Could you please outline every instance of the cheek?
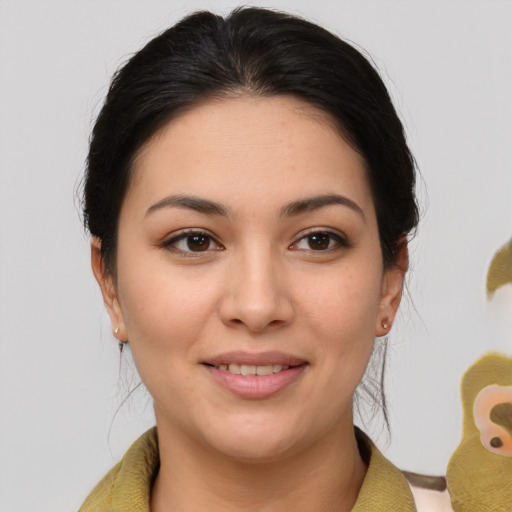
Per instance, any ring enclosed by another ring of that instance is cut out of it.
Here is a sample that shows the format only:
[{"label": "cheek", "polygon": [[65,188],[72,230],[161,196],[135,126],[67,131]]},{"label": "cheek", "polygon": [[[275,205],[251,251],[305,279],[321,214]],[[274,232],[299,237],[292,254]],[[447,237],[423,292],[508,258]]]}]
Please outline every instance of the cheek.
[{"label": "cheek", "polygon": [[[140,273],[140,265],[136,271],[127,267],[119,272],[119,291],[122,298],[122,308],[134,362],[141,379],[156,403],[166,403],[166,410],[178,413],[180,409],[187,406],[182,398],[193,394],[193,385],[186,373],[190,362],[194,363],[197,357],[198,341],[209,329],[210,313],[215,303],[212,290],[205,285],[199,286],[194,279],[181,279],[164,271],[155,264],[150,269]],[[173,397],[171,403],[167,403],[169,395]],[[123,279],[123,275],[130,276],[130,279]]]},{"label": "cheek", "polygon": [[302,293],[302,303],[305,315],[309,318],[312,325],[330,339],[346,338],[356,340],[369,337],[373,340],[375,332],[375,321],[378,313],[381,288],[381,276],[377,273],[363,271],[350,273],[342,269],[322,276],[315,275],[304,289],[308,293]]},{"label": "cheek", "polygon": [[311,284],[311,292],[305,296],[303,304],[303,316],[309,320],[306,329],[311,328],[311,337],[317,340],[315,348],[320,366],[325,370],[321,378],[325,379],[324,386],[330,389],[329,398],[324,395],[323,400],[328,402],[334,396],[338,396],[341,403],[349,399],[363,375],[373,348],[375,337],[375,326],[379,308],[381,285],[381,277],[379,273],[360,272],[348,273],[342,271],[331,273],[330,279],[316,279]]},{"label": "cheek", "polygon": [[[162,267],[156,264],[143,266],[134,264],[133,268],[129,263],[119,269],[119,294],[130,343],[136,352],[139,345],[144,345],[145,350],[157,349],[172,352],[183,350],[193,344],[215,306],[215,288],[195,276],[171,272],[167,266]],[[146,268],[142,273],[140,268]]]}]

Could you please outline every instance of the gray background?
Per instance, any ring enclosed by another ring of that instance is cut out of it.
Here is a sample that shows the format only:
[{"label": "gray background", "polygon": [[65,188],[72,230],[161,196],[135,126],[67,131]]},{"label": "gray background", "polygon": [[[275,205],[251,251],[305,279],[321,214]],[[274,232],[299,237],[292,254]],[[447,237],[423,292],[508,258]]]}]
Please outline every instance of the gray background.
[{"label": "gray background", "polygon": [[[101,104],[111,74],[131,54],[155,34],[195,8],[211,8],[223,14],[238,4],[231,1],[0,1],[0,511],[74,511],[97,480],[116,462],[131,442],[153,422],[150,398],[140,390],[115,414],[128,389],[138,382],[127,357],[121,362],[89,265],[88,240],[81,227],[74,192],[82,172],[92,121]],[[512,236],[512,98],[512,2],[504,0],[304,1],[251,2],[299,13],[358,43],[372,55],[399,109],[423,177],[418,186],[425,219],[411,248],[412,263],[406,300],[398,324],[393,327],[387,384],[392,430],[391,442],[384,433],[378,417],[367,430],[396,465],[414,471],[442,474],[461,436],[460,378],[467,367],[487,350],[500,350],[512,356],[512,286],[507,286],[488,303],[484,287],[486,270],[494,251]]]}]

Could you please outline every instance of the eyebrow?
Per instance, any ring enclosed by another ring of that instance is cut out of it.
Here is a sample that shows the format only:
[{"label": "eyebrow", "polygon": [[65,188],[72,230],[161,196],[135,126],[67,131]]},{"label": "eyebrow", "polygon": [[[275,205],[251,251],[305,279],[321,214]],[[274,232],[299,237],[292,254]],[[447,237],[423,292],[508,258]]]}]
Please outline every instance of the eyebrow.
[{"label": "eyebrow", "polygon": [[281,211],[281,216],[291,217],[332,205],[340,205],[348,207],[360,215],[365,222],[366,220],[363,210],[357,203],[347,197],[336,194],[328,194],[326,195],[320,195],[295,201],[284,207]]},{"label": "eyebrow", "polygon": [[191,196],[173,195],[165,198],[152,205],[146,212],[145,217],[163,208],[180,208],[193,210],[203,214],[212,215],[229,216],[229,209],[218,203],[205,199]]},{"label": "eyebrow", "polygon": [[[164,198],[151,206],[146,212],[145,217],[159,210],[166,208],[177,208],[193,210],[203,214],[209,215],[230,216],[230,209],[213,201],[193,196],[173,195]],[[348,207],[357,213],[366,221],[364,213],[361,207],[351,199],[337,194],[328,194],[324,195],[315,196],[294,201],[281,209],[280,214],[281,217],[292,217],[328,206],[333,205],[340,205]]]}]

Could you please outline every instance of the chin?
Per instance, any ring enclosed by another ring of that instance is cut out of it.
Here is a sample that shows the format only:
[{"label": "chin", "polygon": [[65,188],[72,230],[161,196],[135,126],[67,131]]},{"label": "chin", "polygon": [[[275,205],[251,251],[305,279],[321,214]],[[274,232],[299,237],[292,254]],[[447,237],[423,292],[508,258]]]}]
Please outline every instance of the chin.
[{"label": "chin", "polygon": [[236,439],[211,440],[209,445],[225,457],[234,461],[246,464],[257,464],[270,463],[287,457],[297,450],[296,443],[288,439],[284,439],[271,433],[258,436],[239,434]]},{"label": "chin", "polygon": [[285,458],[307,446],[310,435],[305,435],[299,420],[294,422],[288,417],[286,422],[280,421],[273,414],[270,418],[266,415],[258,417],[242,415],[241,417],[232,419],[215,425],[211,423],[203,439],[212,449],[228,458],[245,463],[266,463]]}]

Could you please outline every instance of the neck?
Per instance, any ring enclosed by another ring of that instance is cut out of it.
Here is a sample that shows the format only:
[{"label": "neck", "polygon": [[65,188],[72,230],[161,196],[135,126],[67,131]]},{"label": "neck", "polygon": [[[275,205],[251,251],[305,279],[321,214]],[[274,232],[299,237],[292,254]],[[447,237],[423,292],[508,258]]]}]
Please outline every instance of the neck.
[{"label": "neck", "polygon": [[159,424],[159,441],[161,464],[152,493],[151,512],[169,511],[185,512],[201,510],[229,512],[242,510],[250,512],[272,512],[291,509],[295,512],[330,511],[342,512],[351,510],[355,503],[366,472],[366,468],[359,454],[352,426],[342,432],[338,430],[305,449],[272,461],[247,462],[234,459],[214,451]]}]

